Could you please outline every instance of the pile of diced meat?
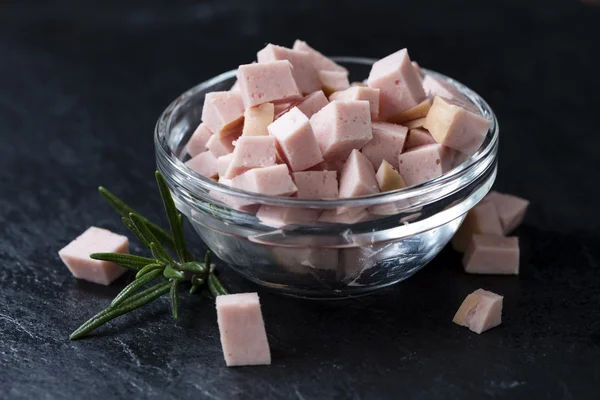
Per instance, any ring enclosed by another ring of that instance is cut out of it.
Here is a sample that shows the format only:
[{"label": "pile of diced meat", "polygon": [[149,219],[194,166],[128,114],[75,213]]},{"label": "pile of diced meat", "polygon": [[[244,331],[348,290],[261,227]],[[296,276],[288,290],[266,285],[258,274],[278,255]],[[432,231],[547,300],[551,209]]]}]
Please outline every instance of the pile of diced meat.
[{"label": "pile of diced meat", "polygon": [[213,92],[206,95],[202,113],[202,121],[186,145],[191,158],[186,164],[196,172],[232,187],[261,194],[314,199],[342,198],[368,195],[419,184],[438,177],[465,160],[479,149],[491,124],[455,87],[430,75],[424,76],[417,64],[411,61],[405,48],[375,62],[365,83],[350,83],[347,70],[298,39],[292,49],[269,44],[257,53],[257,62],[238,67],[236,84],[229,91]]}]

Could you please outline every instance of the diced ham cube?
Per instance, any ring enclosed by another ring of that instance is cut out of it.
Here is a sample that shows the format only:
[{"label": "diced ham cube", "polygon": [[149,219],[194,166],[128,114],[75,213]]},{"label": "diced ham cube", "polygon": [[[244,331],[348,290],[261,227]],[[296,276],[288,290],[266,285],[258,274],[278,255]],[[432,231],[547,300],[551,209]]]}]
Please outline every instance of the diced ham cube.
[{"label": "diced ham cube", "polygon": [[275,104],[274,107],[274,120],[276,120],[293,108],[297,106],[300,103],[297,101],[293,101],[291,102]]},{"label": "diced ham cube", "polygon": [[230,179],[251,169],[275,165],[276,161],[276,142],[274,138],[269,136],[241,136],[237,141],[232,157],[226,172],[223,178]]},{"label": "diced ham cube", "polygon": [[310,168],[309,167],[309,171],[336,171],[338,176],[340,174],[344,164],[344,161],[340,160],[326,160],[322,162]]},{"label": "diced ham cube", "polygon": [[431,107],[431,102],[428,98],[417,105],[407,110],[400,113],[389,119],[389,122],[400,124],[410,121],[413,121],[417,119],[426,117]]},{"label": "diced ham cube", "polygon": [[492,191],[487,195],[485,199],[493,203],[496,208],[503,230],[504,235],[508,234],[518,227],[522,223],[529,205],[529,201],[512,195],[497,193],[499,192]]},{"label": "diced ham cube", "polygon": [[314,223],[320,214],[320,210],[304,208],[271,206],[262,205],[255,215],[260,220],[263,225],[279,228],[290,224],[303,225]]},{"label": "diced ham cube", "polygon": [[485,118],[458,106],[449,103],[440,97],[435,97],[433,104],[425,120],[424,126],[438,142],[443,145],[454,149],[466,154],[471,155],[475,153],[483,143],[491,123]]},{"label": "diced ham cube", "polygon": [[310,54],[313,64],[316,70],[336,71],[347,72],[345,68],[339,65],[329,58],[325,56],[310,46],[304,41],[296,40],[293,46],[293,49],[307,52]]},{"label": "diced ham cube", "polygon": [[281,60],[265,63],[248,64],[239,66],[237,76],[240,83],[240,90],[243,101],[246,108],[262,104],[268,102],[279,103],[299,100],[302,98],[301,93],[294,79],[293,74],[292,66],[290,62],[286,60]]},{"label": "diced ham cube", "polygon": [[264,103],[264,104],[246,109],[244,113],[244,122],[242,136],[264,136],[268,135],[267,126],[274,121],[274,105],[271,103]]},{"label": "diced ham cube", "polygon": [[371,162],[357,150],[353,150],[345,163],[341,173],[339,193],[340,198],[368,195],[378,193],[379,189],[375,173]]},{"label": "diced ham cube", "polygon": [[206,145],[210,152],[212,152],[215,157],[220,157],[232,153],[234,149],[233,141],[237,140],[240,135],[236,134],[221,138],[217,135],[213,135],[209,140]]},{"label": "diced ham cube", "polygon": [[501,324],[501,320],[503,301],[503,297],[491,292],[479,289],[466,297],[453,319],[453,322],[461,326],[467,327],[472,331],[479,334]]},{"label": "diced ham cube", "polygon": [[217,159],[211,151],[206,151],[199,154],[187,161],[185,164],[190,168],[199,174],[204,176],[208,178],[212,178],[218,175],[217,163]]},{"label": "diced ham cube", "polygon": [[320,89],[321,85],[317,72],[313,64],[311,56],[309,52],[289,49],[285,47],[269,44],[257,53],[257,57],[258,63],[270,62],[280,60],[288,60],[292,66],[293,76],[301,92],[305,94],[312,93]]},{"label": "diced ham cube", "polygon": [[338,213],[338,210],[324,210],[317,220],[319,222],[332,223],[349,224],[353,224],[366,221],[373,219],[373,216],[365,209],[364,209],[356,213],[342,212],[344,213]]},{"label": "diced ham cube", "polygon": [[400,189],[406,187],[406,185],[402,177],[392,166],[392,165],[385,160],[383,160],[376,174],[377,182],[381,192],[385,192]]},{"label": "diced ham cube", "polygon": [[421,118],[410,121],[403,123],[403,125],[407,127],[410,130],[414,129],[421,128],[424,126],[426,118],[424,117],[425,118]]},{"label": "diced ham cube", "polygon": [[371,119],[372,121],[376,121],[378,119],[379,111],[379,95],[380,89],[359,86],[355,86],[344,90],[332,93],[329,97],[329,100],[333,101],[336,100],[364,100],[368,101],[370,105]]},{"label": "diced ham cube", "polygon": [[503,232],[500,220],[496,208],[492,202],[484,200],[471,209],[467,214],[463,222],[452,239],[452,245],[455,250],[463,253],[467,248],[474,234],[485,234],[502,235]]},{"label": "diced ham cube", "polygon": [[297,172],[293,173],[293,178],[298,189],[297,194],[297,198],[316,199],[330,199],[338,197],[338,188],[337,171],[306,171],[304,172]]},{"label": "diced ham cube", "polygon": [[93,253],[120,253],[127,254],[129,251],[129,242],[127,237],[119,235],[107,230],[95,227],[91,227],[59,251],[58,255],[68,268],[75,278],[85,280],[104,285],[109,285],[124,273],[126,269],[116,264],[109,262],[91,259],[89,256]]},{"label": "diced ham cube", "polygon": [[217,169],[219,177],[219,183],[224,183],[220,181],[227,179],[225,178],[224,177],[233,157],[233,153],[231,153],[217,158]]},{"label": "diced ham cube", "polygon": [[407,134],[408,129],[404,126],[381,122],[374,122],[372,125],[372,140],[367,143],[361,150],[362,154],[372,163],[374,169],[378,168],[383,160],[387,161],[396,169],[398,169],[398,156],[402,153]]},{"label": "diced ham cube", "polygon": [[265,195],[280,196],[288,196],[295,193],[297,189],[289,173],[287,165],[276,165],[271,167],[255,168],[233,178],[231,186],[239,189],[261,194]]},{"label": "diced ham cube", "polygon": [[221,295],[216,297],[216,306],[221,342],[225,359],[227,366],[264,365],[271,365],[271,356],[259,300],[257,293],[241,293],[237,294]]},{"label": "diced ham cube", "polygon": [[206,93],[202,113],[202,120],[208,129],[220,137],[224,137],[240,131],[243,123],[244,107],[240,93],[236,92],[212,92]]},{"label": "diced ham cube", "polygon": [[418,147],[425,145],[438,143],[435,140],[427,130],[420,128],[412,129],[408,132],[407,138],[405,142],[405,151]]},{"label": "diced ham cube", "polygon": [[341,91],[346,89],[350,87],[350,85],[347,72],[331,71],[318,71],[318,75],[321,85],[323,92],[328,96],[333,93],[337,91]]},{"label": "diced ham cube", "polygon": [[305,97],[303,101],[297,105],[298,109],[303,113],[309,118],[328,104],[329,102],[322,90],[319,90]]},{"label": "diced ham cube", "polygon": [[370,72],[367,83],[369,87],[380,88],[380,102],[379,119],[386,120],[417,105],[426,99],[426,95],[422,87],[420,79],[412,64],[406,49],[402,49],[374,63]]},{"label": "diced ham cube", "polygon": [[465,272],[475,274],[490,274],[519,275],[519,242],[517,237],[505,237],[497,235],[483,234],[474,234],[462,260]]},{"label": "diced ham cube", "polygon": [[204,123],[201,123],[194,132],[188,142],[186,146],[187,151],[190,156],[193,157],[207,150],[206,144],[207,144],[213,133],[208,129]]},{"label": "diced ham cube", "polygon": [[412,64],[412,65],[415,70],[421,81],[423,80],[425,76],[418,63],[414,61],[410,63]]},{"label": "diced ham cube", "polygon": [[310,122],[323,156],[325,160],[331,160],[336,159],[343,160],[347,158],[354,149],[359,149],[372,139],[372,134],[369,104],[367,101],[333,101],[324,107],[310,118]]},{"label": "diced ham cube", "polygon": [[415,148],[401,154],[398,159],[398,171],[403,178],[407,186],[413,186],[431,180],[440,176],[444,173],[450,170],[452,158],[454,154],[452,150],[438,144],[432,144]]},{"label": "diced ham cube", "polygon": [[316,138],[308,118],[296,107],[295,107],[268,126],[269,134],[276,138],[278,149],[280,154],[293,171],[301,171],[311,167],[323,161],[323,157]]}]

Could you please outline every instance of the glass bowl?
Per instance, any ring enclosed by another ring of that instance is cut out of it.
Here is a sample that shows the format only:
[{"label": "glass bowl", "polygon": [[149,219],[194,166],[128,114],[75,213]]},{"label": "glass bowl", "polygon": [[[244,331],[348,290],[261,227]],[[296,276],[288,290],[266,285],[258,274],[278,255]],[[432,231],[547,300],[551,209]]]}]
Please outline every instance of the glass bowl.
[{"label": "glass bowl", "polygon": [[[207,92],[228,90],[235,81],[236,70],[228,71],[190,89],[173,101],[159,118],[155,131],[157,166],[167,180],[178,208],[189,220],[197,233],[215,255],[249,280],[284,294],[315,299],[342,298],[370,293],[406,279],[422,268],[438,254],[456,232],[466,213],[488,193],[496,176],[498,140],[498,124],[494,113],[483,99],[467,87],[439,73],[424,69],[424,74],[430,74],[453,85],[492,122],[486,138],[478,152],[444,175],[428,182],[400,190],[361,197],[330,200],[311,200],[260,195],[231,188],[199,175],[185,166],[186,154],[185,145],[200,122],[204,97]],[[350,81],[361,81],[367,77],[374,59],[338,57],[336,61],[349,69]],[[259,207],[273,207],[287,217],[285,224],[257,218],[255,214]],[[341,210],[355,217],[353,223],[315,222],[316,215],[334,215]]]}]

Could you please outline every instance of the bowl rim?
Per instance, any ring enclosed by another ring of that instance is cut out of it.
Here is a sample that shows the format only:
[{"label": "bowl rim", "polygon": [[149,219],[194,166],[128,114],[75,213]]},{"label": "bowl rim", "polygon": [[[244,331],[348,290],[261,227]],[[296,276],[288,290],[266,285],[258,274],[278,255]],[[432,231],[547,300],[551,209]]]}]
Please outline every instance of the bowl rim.
[{"label": "bowl rim", "polygon": [[[238,68],[217,75],[187,90],[170,103],[160,116],[155,127],[154,137],[158,167],[169,171],[164,177],[192,193],[212,193],[210,195],[227,196],[258,204],[277,206],[311,208],[368,207],[392,202],[405,201],[423,196],[428,197],[445,186],[453,184],[462,177],[466,178],[459,187],[466,186],[484,173],[487,168],[481,168],[481,164],[491,163],[496,156],[499,137],[499,127],[497,119],[489,104],[474,91],[463,84],[445,75],[425,68],[420,69],[426,74],[450,83],[472,102],[491,123],[485,140],[481,147],[463,163],[438,177],[420,184],[392,191],[357,197],[332,199],[306,199],[259,194],[230,187],[203,176],[190,169],[174,154],[169,145],[168,134],[171,129],[172,118],[176,111],[186,100],[200,92],[235,76]],[[378,60],[371,58],[344,56],[330,57],[336,62],[369,66]]]}]

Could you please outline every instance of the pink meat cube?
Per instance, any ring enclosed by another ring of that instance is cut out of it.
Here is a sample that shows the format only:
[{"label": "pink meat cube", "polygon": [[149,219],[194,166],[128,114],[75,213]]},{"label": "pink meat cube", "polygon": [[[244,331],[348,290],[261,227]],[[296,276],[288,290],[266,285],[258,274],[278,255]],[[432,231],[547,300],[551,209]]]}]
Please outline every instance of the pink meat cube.
[{"label": "pink meat cube", "polygon": [[212,134],[205,124],[201,123],[194,132],[188,142],[186,146],[187,151],[190,156],[193,157],[207,150],[206,145]]},{"label": "pink meat cube", "polygon": [[300,103],[297,101],[293,101],[291,102],[275,104],[274,107],[274,120],[276,120]]},{"label": "pink meat cube", "polygon": [[338,176],[340,174],[344,164],[344,161],[340,160],[330,160],[328,161],[326,160],[310,168],[309,171],[336,171]]},{"label": "pink meat cube", "polygon": [[424,126],[426,118],[424,117],[425,118],[421,118],[403,123],[403,125],[407,127],[410,130],[414,129],[421,128]]},{"label": "pink meat cube", "polygon": [[467,214],[463,222],[452,239],[452,245],[455,250],[463,253],[467,248],[474,234],[485,234],[502,235],[503,231],[496,207],[489,201],[484,200],[470,210]]},{"label": "pink meat cube", "polygon": [[212,178],[218,176],[217,160],[211,151],[205,151],[192,158],[185,163],[187,166],[199,174],[204,176],[208,178]]},{"label": "pink meat cube", "polygon": [[407,187],[403,179],[399,173],[392,167],[392,165],[385,160],[383,160],[376,174],[376,178],[381,192],[391,191]]},{"label": "pink meat cube", "polygon": [[119,235],[107,230],[95,227],[91,227],[59,251],[58,255],[68,268],[75,278],[81,279],[100,284],[109,285],[125,272],[125,268],[113,263],[91,259],[89,254],[110,252],[127,254],[129,251],[129,243],[127,237]]},{"label": "pink meat cube", "polygon": [[467,327],[472,331],[479,334],[501,324],[501,320],[503,301],[503,297],[491,292],[479,289],[466,297],[453,319],[453,322],[461,326]]},{"label": "pink meat cube", "polygon": [[428,130],[438,143],[469,155],[473,154],[479,149],[485,138],[491,123],[486,118],[445,101],[440,97],[435,97],[433,104],[425,120],[424,127]]},{"label": "pink meat cube", "polygon": [[353,149],[360,149],[372,139],[372,134],[369,103],[366,101],[333,101],[319,111],[310,118],[310,122],[323,156],[327,160],[331,160],[335,159],[344,160],[349,156]]},{"label": "pink meat cube", "polygon": [[410,63],[412,64],[412,65],[415,70],[421,81],[423,80],[425,76],[418,63],[414,61]]},{"label": "pink meat cube", "polygon": [[220,137],[216,135],[211,136],[206,145],[210,152],[216,157],[220,157],[228,154],[233,152],[234,148],[233,142],[239,138],[240,134],[238,133],[224,137]]},{"label": "pink meat cube", "polygon": [[374,194],[379,192],[379,188],[373,166],[367,158],[357,150],[353,150],[345,163],[341,173],[339,193],[340,198],[361,196]]},{"label": "pink meat cube", "polygon": [[505,235],[511,232],[521,224],[524,218],[530,201],[512,195],[497,193],[499,192],[492,191],[486,196],[486,200],[490,201],[495,206]]},{"label": "pink meat cube", "polygon": [[224,355],[227,366],[264,365],[271,365],[271,356],[259,300],[257,293],[241,293],[237,294],[221,295],[216,297],[216,305],[220,337]]},{"label": "pink meat cube", "polygon": [[305,97],[303,101],[297,105],[298,109],[301,111],[309,118],[329,103],[329,101],[321,89]]},{"label": "pink meat cube", "polygon": [[244,136],[264,136],[268,135],[267,126],[274,121],[274,105],[271,103],[264,103],[262,105],[246,109],[244,113],[244,122],[242,134]]},{"label": "pink meat cube", "polygon": [[405,48],[374,63],[367,81],[369,87],[380,88],[380,104],[379,117],[383,120],[387,120],[392,117],[417,105],[426,99],[426,95],[422,87],[420,79],[410,60],[408,53]]},{"label": "pink meat cube", "polygon": [[333,101],[336,100],[363,100],[368,101],[370,105],[371,119],[372,121],[376,121],[378,119],[379,111],[379,95],[380,89],[359,86],[355,86],[341,91],[335,92],[330,95],[329,100]]},{"label": "pink meat cube", "polygon": [[291,63],[292,67],[293,76],[301,92],[305,94],[312,93],[320,89],[321,84],[314,66],[312,60],[310,53],[304,51],[294,50],[271,44],[269,44],[257,53],[257,59],[259,63],[273,62],[279,60],[287,60]]},{"label": "pink meat cube", "polygon": [[397,171],[398,167],[398,159],[403,150],[408,130],[405,126],[398,125],[382,122],[372,122],[372,140],[365,145],[360,152],[372,163],[374,169],[378,168],[383,160],[389,162]]},{"label": "pink meat cube", "polygon": [[221,182],[221,179],[226,179],[222,177],[224,177],[233,157],[233,153],[231,153],[217,158],[217,171]]},{"label": "pink meat cube", "polygon": [[403,178],[407,186],[411,186],[426,182],[440,176],[451,168],[451,163],[454,152],[438,144],[432,144],[415,148],[401,154],[398,159],[398,171]]},{"label": "pink meat cube", "polygon": [[402,124],[406,122],[413,121],[420,118],[425,118],[429,111],[431,107],[431,102],[428,98],[417,105],[390,118],[387,121],[398,124]]},{"label": "pink meat cube", "polygon": [[237,140],[233,154],[224,178],[230,179],[253,168],[266,167],[275,165],[276,161],[276,142],[274,138],[269,136],[242,136]]},{"label": "pink meat cube", "polygon": [[320,214],[320,210],[304,208],[290,207],[283,207],[262,205],[256,214],[257,218],[261,221],[262,224],[276,228],[294,224],[299,225],[313,224]]},{"label": "pink meat cube", "polygon": [[314,66],[316,70],[335,71],[347,72],[347,70],[319,52],[311,47],[304,41],[296,40],[293,46],[293,50],[298,50],[308,52],[311,57]]},{"label": "pink meat cube", "polygon": [[404,149],[405,147],[405,151],[408,150],[425,145],[438,143],[435,140],[427,130],[420,128],[412,129],[408,132],[407,140],[406,138]]},{"label": "pink meat cube", "polygon": [[497,235],[483,234],[474,234],[462,260],[465,272],[475,274],[500,274],[519,275],[519,242],[517,237],[505,237]]},{"label": "pink meat cube", "polygon": [[231,185],[236,188],[265,195],[282,196],[288,196],[295,193],[298,190],[289,173],[287,165],[276,165],[271,167],[255,168],[233,178]]},{"label": "pink meat cube", "polygon": [[243,123],[244,107],[240,93],[236,92],[212,92],[206,93],[202,113],[202,121],[210,131],[221,137],[224,137],[240,131]]},{"label": "pink meat cube", "polygon": [[319,270],[337,270],[339,249],[334,248],[306,247],[283,247],[273,246],[271,251],[277,263],[285,270],[297,274],[310,274],[315,273],[310,269]]},{"label": "pink meat cube", "polygon": [[286,60],[282,60],[265,63],[260,63],[243,65],[239,66],[237,76],[240,83],[240,90],[243,101],[246,108],[262,104],[268,102],[278,103],[299,100],[303,97],[293,77],[293,72],[291,63]]},{"label": "pink meat cube", "polygon": [[306,171],[304,172],[293,172],[293,178],[298,189],[297,196],[299,198],[314,199],[330,199],[338,197],[338,188],[337,171]]},{"label": "pink meat cube", "polygon": [[364,209],[360,211],[355,213],[344,212],[342,213],[338,213],[338,210],[324,210],[317,220],[318,222],[331,223],[349,224],[353,224],[366,221],[373,219],[373,215],[372,215],[366,210]]},{"label": "pink meat cube", "polygon": [[295,107],[268,126],[269,134],[276,138],[277,142],[277,146],[280,154],[293,171],[301,171],[311,167],[323,161],[323,157],[316,138],[308,118],[296,107]]},{"label": "pink meat cube", "polygon": [[424,90],[429,97],[433,98],[437,96],[441,97],[447,100],[454,100],[467,101],[466,99],[458,89],[449,83],[445,82],[434,77],[429,75],[424,78],[422,83]]},{"label": "pink meat cube", "polygon": [[347,72],[331,71],[318,71],[318,75],[321,85],[323,92],[328,96],[333,93],[337,91],[341,91],[346,89],[350,87],[350,85]]}]

